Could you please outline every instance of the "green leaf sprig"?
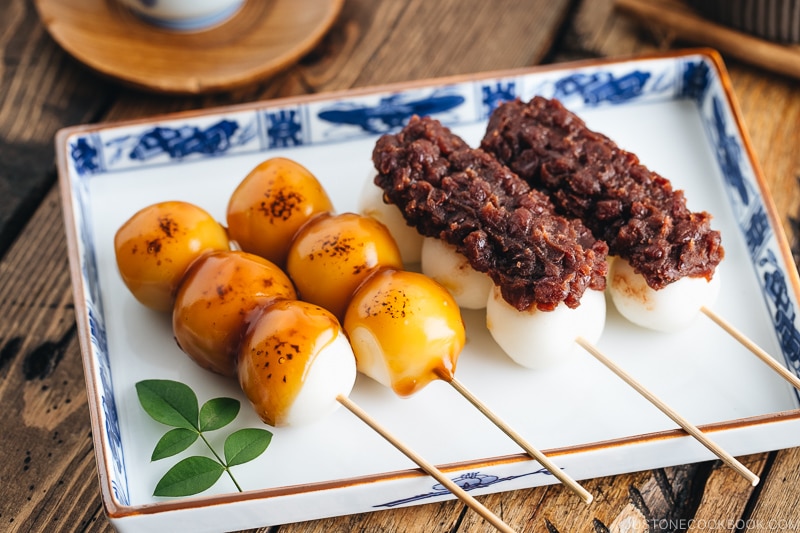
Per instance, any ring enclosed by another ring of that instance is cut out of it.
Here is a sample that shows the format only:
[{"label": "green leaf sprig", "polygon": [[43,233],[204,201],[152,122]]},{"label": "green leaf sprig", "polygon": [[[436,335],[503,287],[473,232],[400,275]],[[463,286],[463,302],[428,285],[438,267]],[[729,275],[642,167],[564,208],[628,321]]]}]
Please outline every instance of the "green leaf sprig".
[{"label": "green leaf sprig", "polygon": [[238,490],[243,491],[229,468],[254,460],[266,450],[272,440],[272,433],[264,429],[254,428],[241,429],[229,434],[224,443],[223,460],[206,439],[205,433],[223,428],[235,419],[240,409],[240,403],[237,399],[221,397],[209,400],[200,407],[195,393],[190,387],[180,382],[168,380],[144,380],[135,384],[140,404],[153,419],[172,428],[163,435],[156,445],[151,457],[152,462],[172,456],[184,451],[199,438],[204,442],[215,458],[192,456],[183,459],[173,466],[159,481],[154,492],[154,496],[177,497],[197,494],[213,486],[226,472]]}]

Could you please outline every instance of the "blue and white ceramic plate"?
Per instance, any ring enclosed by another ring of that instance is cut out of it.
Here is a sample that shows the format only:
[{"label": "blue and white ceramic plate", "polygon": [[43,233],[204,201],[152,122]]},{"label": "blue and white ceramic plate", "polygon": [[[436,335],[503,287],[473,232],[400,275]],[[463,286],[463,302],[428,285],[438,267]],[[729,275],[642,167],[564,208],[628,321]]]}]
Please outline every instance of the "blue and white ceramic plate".
[{"label": "blue and white ceramic plate", "polygon": [[[693,210],[711,211],[727,252],[720,269],[723,291],[713,308],[795,373],[800,365],[797,274],[741,122],[723,66],[714,52],[689,52],[624,60],[582,63],[461,77],[158,117],[149,121],[74,127],[58,133],[57,148],[66,226],[102,494],[109,517],[121,531],[179,528],[195,531],[232,530],[434,502],[453,496],[344,408],[310,426],[275,430],[271,446],[256,461],[234,468],[243,494],[224,478],[200,496],[175,499],[153,498],[154,485],[178,458],[150,462],[150,453],[165,429],[143,413],[133,385],[144,378],[175,379],[192,386],[202,401],[219,396],[239,397],[244,407],[236,423],[244,428],[261,426],[235,383],[201,370],[178,350],[168,320],[143,308],[131,297],[118,276],[113,253],[113,233],[142,206],[169,199],[187,200],[205,208],[223,222],[228,197],[242,178],[261,161],[277,155],[294,159],[310,169],[326,187],[338,211],[356,211],[358,195],[371,175],[371,151],[379,134],[397,130],[413,114],[430,114],[476,146],[491,110],[503,99],[553,96],[684,191]],[[459,380],[537,448],[553,453],[556,463],[576,480],[710,459],[714,456],[593,358],[579,350],[557,366],[537,371],[517,367],[495,344],[486,330],[483,311],[464,311],[468,340],[457,369]],[[704,315],[678,333],[658,333],[635,327],[610,310],[599,348],[689,421],[710,432],[716,442],[734,456],[800,445],[800,413],[796,391]],[[437,381],[409,399],[400,399],[368,378],[359,377],[351,398],[430,463],[445,465],[452,480],[478,495],[558,482],[450,387]]]}]

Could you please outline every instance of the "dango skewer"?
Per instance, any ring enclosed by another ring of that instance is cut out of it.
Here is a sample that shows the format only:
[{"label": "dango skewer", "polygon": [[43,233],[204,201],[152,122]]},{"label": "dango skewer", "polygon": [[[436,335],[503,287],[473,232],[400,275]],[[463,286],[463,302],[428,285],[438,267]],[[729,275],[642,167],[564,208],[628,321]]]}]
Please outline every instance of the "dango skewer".
[{"label": "dango skewer", "polygon": [[[578,218],[558,218],[552,204],[486,152],[473,149],[437,121],[427,118],[412,117],[407,126],[397,134],[387,134],[379,139],[373,152],[373,161],[378,172],[375,182],[384,192],[384,201],[400,206],[407,222],[425,236],[443,238],[465,255],[476,270],[488,272],[498,287],[493,292],[494,299],[500,294],[507,305],[525,314],[524,320],[536,323],[562,305],[575,309],[588,289],[605,289],[605,254],[608,250],[601,241],[596,241]],[[711,444],[710,448],[752,483],[758,480],[753,474],[731,462],[728,455],[717,446]],[[569,345],[577,344],[595,355],[600,352],[583,336],[567,335],[562,340]],[[504,351],[511,352],[502,344],[510,335],[496,335],[492,326],[493,321],[487,315],[487,325]],[[516,280],[528,261],[532,267],[532,274],[527,283]],[[708,445],[709,441],[680,417],[688,433]],[[637,383],[635,389],[651,401],[656,399]],[[512,358],[524,365],[528,361],[515,354]],[[657,401],[656,407],[667,409],[663,402]],[[630,385],[636,382],[626,375],[626,382]],[[530,309],[544,312],[531,314]],[[510,251],[513,259],[508,262]]]},{"label": "dango skewer", "polygon": [[780,376],[800,391],[800,378],[796,375],[788,371],[786,367],[780,364],[777,360],[746,336],[739,330],[718,314],[705,306],[701,306],[700,311],[721,327],[735,339],[767,365]]},{"label": "dango skewer", "polygon": [[[403,262],[396,244],[381,224],[374,219],[350,214],[332,215],[332,206],[324,190],[309,172],[290,160],[277,159],[264,161],[246,177],[233,193],[228,208],[228,223],[236,228],[232,234],[246,236],[245,248],[282,262],[302,297],[318,304],[316,313],[329,316],[337,325],[337,338],[343,338],[339,324],[354,290],[378,267],[401,267]],[[349,387],[340,387],[338,393],[336,388],[327,388],[326,395],[345,407],[500,531],[509,532],[514,531],[497,516],[431,464],[392,435],[349,398]],[[249,357],[265,350],[248,351],[244,346],[240,358],[240,381],[247,383],[249,375],[259,375],[264,366],[248,365]],[[268,387],[248,387],[254,391],[255,405],[259,405],[259,395]],[[276,323],[271,317],[263,327],[274,328]],[[246,339],[245,345],[253,343],[252,331]],[[262,419],[273,420],[275,416],[263,413]],[[308,326],[298,329],[291,327],[291,331],[308,330]],[[349,361],[356,362],[355,353]],[[297,342],[287,338],[287,343]],[[354,364],[353,373],[359,368]]]},{"label": "dango skewer", "polygon": [[[580,318],[597,314],[590,310],[587,315],[582,315],[585,306],[598,306],[604,303],[602,292],[594,291],[584,294],[580,308],[574,310],[562,307],[550,312],[535,312],[535,319],[531,320],[529,313],[517,311],[500,298],[496,289],[488,301],[487,320],[492,335],[510,357],[523,366],[537,368],[542,365],[542,359],[564,358],[571,344],[581,347],[619,377],[725,463],[754,486],[759,483],[759,477],[708,437],[700,430],[601,352],[594,342],[581,334],[576,337],[570,335],[577,328],[587,331],[596,339],[600,336],[597,324]],[[530,350],[532,340],[542,335],[548,335],[548,340],[541,344],[542,350]],[[523,336],[514,335],[514,331],[524,331]],[[768,354],[769,361],[775,361]],[[707,308],[702,308],[703,312],[708,312]],[[566,323],[562,328],[562,320]]]},{"label": "dango skewer", "polygon": [[594,497],[493,412],[454,377],[456,363],[465,341],[464,325],[457,305],[448,291],[430,278],[419,273],[401,270],[402,263],[396,243],[384,225],[370,218],[350,213],[323,215],[311,221],[298,232],[290,248],[287,259],[287,272],[295,282],[302,297],[337,311],[353,346],[359,371],[391,389],[400,396],[410,396],[435,379],[448,383],[493,423],[585,502],[590,503]]},{"label": "dango skewer", "polygon": [[340,396],[336,399],[346,408],[374,430],[441,484],[500,531],[508,533],[514,533],[513,529],[500,519],[497,515],[487,508],[465,490],[450,479],[440,470],[397,439],[364,411],[347,396]]},{"label": "dango skewer", "polygon": [[141,209],[118,232],[115,248],[120,273],[132,294],[144,305],[158,311],[165,311],[172,305],[173,331],[180,347],[195,363],[212,372],[235,378],[259,417],[273,427],[306,424],[330,413],[339,405],[343,405],[500,531],[513,533],[513,529],[439,470],[384,429],[349,398],[357,373],[353,351],[336,317],[321,307],[298,300],[292,282],[274,263],[259,256],[232,249],[224,230],[202,209],[184,202],[164,202]]},{"label": "dango skewer", "polygon": [[[295,284],[301,296],[333,311],[334,316],[341,320],[354,290],[378,267],[401,267],[403,261],[396,243],[383,224],[370,217],[358,217],[351,213],[332,215],[332,205],[324,190],[308,170],[288,159],[276,158],[263,162],[251,171],[233,192],[229,201],[227,219],[232,237],[241,236],[244,241],[243,249],[280,261]],[[590,494],[503,422],[470,393],[467,398],[486,416],[584,500],[588,503],[593,499]],[[467,395],[466,388],[456,382],[459,391]],[[313,267],[307,258],[314,258]]]},{"label": "dango skewer", "polygon": [[370,416],[349,397],[356,378],[355,356],[337,319],[328,311],[318,306],[297,300],[280,300],[262,309],[259,316],[253,320],[242,343],[238,367],[238,381],[257,413],[265,423],[275,426],[304,424],[332,412],[336,405],[342,405],[366,424],[500,531],[507,533],[514,531],[495,514],[447,477],[442,471],[404,444]]},{"label": "dango skewer", "polygon": [[[800,379],[717,313],[710,309],[720,285],[715,268],[724,256],[719,233],[709,227],[710,215],[705,212],[692,212],[687,209],[682,191],[674,190],[668,180],[643,166],[636,156],[619,148],[612,140],[587,128],[584,122],[555,100],[535,96],[529,103],[516,100],[502,104],[492,113],[481,145],[533,186],[548,192],[562,211],[581,220],[609,244],[611,254],[615,255],[609,291],[617,308],[625,318],[643,327],[663,331],[677,330],[691,323],[697,314],[703,313],[793,386],[800,389]],[[659,241],[668,245],[657,253],[650,245]],[[587,176],[593,176],[594,186],[587,187]],[[536,144],[552,147],[545,150]],[[566,163],[571,157],[575,164]]]},{"label": "dango skewer", "polygon": [[[350,336],[360,371],[392,389],[401,396],[409,396],[437,378],[448,384],[567,487],[587,504],[594,499],[590,493],[511,427],[455,377],[457,359],[464,342],[464,331],[457,305],[445,288],[424,275],[414,272],[387,269],[377,273],[356,291],[345,316],[344,325]],[[397,327],[400,321],[404,327]]]},{"label": "dango skewer", "polygon": [[629,374],[603,354],[598,348],[581,337],[577,337],[576,342],[594,357],[675,422],[685,431],[697,440],[740,475],[755,486],[759,483],[759,477],[748,469],[739,461],[710,439],[694,425],[670,407]]},{"label": "dango skewer", "polygon": [[718,270],[710,281],[700,278],[682,278],[659,290],[649,287],[642,276],[636,272],[624,259],[615,258],[609,289],[614,303],[621,315],[636,324],[646,328],[662,331],[676,331],[687,326],[701,314],[706,316],[776,373],[795,388],[800,389],[800,379],[761,347],[712,308],[721,283]]}]

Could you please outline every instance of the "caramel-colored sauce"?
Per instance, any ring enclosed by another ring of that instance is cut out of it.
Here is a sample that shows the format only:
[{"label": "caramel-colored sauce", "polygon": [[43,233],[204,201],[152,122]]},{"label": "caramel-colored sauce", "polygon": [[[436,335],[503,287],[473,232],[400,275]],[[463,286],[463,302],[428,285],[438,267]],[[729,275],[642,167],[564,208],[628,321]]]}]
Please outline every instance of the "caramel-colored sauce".
[{"label": "caramel-colored sauce", "polygon": [[239,382],[261,419],[267,424],[277,427],[286,425],[289,411],[304,383],[305,379],[317,356],[335,340],[340,331],[339,323],[331,313],[315,305],[295,300],[284,300],[275,303],[266,308],[250,327],[241,348],[239,362]]},{"label": "caramel-colored sauce", "polygon": [[354,342],[353,348],[360,371],[369,374],[371,362],[381,357],[388,371],[392,389],[400,396],[410,396],[438,378],[447,381],[453,378],[460,353],[465,343],[465,331],[459,308],[445,288],[420,273],[387,269],[374,274],[358,289],[346,313],[344,324],[345,330],[354,338],[370,338],[370,342]]},{"label": "caramel-colored sauce", "polygon": [[230,197],[226,217],[231,238],[237,242],[243,250],[262,256],[283,267],[295,233],[308,221],[316,216],[333,210],[333,206],[325,190],[313,174],[300,164],[285,158],[271,158],[258,165],[242,180]]},{"label": "caramel-colored sauce", "polygon": [[236,361],[249,314],[258,307],[266,305],[276,299],[296,299],[296,293],[291,282],[284,272],[274,264],[258,256],[240,251],[229,251],[208,254],[197,260],[188,271],[177,295],[173,312],[173,330],[176,340],[183,351],[204,368],[223,375],[232,376],[236,375]]},{"label": "caramel-colored sauce", "polygon": [[114,241],[116,262],[123,281],[137,300],[147,307],[160,311],[170,311],[179,285],[190,264],[203,254],[212,251],[229,249],[228,232],[203,209],[190,203],[177,201],[166,201],[150,205],[138,211],[117,230]]},{"label": "caramel-colored sauce", "polygon": [[396,243],[386,227],[373,218],[353,213],[344,213],[337,215],[321,215],[298,231],[287,258],[287,271],[296,285],[301,298],[330,310],[337,318],[342,319],[347,306],[356,288],[377,269],[388,267],[402,268],[402,259]]}]

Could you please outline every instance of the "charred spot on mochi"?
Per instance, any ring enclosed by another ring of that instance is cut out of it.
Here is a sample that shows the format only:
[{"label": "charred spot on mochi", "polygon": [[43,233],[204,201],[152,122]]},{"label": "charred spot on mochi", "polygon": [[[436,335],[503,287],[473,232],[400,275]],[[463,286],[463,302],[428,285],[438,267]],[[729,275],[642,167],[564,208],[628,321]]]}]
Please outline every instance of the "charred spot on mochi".
[{"label": "charred spot on mochi", "polygon": [[161,251],[163,245],[162,244],[161,239],[153,239],[147,242],[147,253],[150,255],[158,255]]},{"label": "charred spot on mochi", "polygon": [[351,237],[346,238],[341,236],[341,234],[334,234],[322,243],[322,248],[319,254],[321,256],[324,254],[330,257],[342,256],[347,261],[349,256],[355,249],[357,247],[353,245],[355,239]]},{"label": "charred spot on mochi", "polygon": [[222,300],[224,300],[228,294],[232,292],[233,288],[228,284],[220,284],[216,286],[216,293],[218,297]]},{"label": "charred spot on mochi", "polygon": [[179,229],[179,225],[176,220],[168,216],[162,216],[164,217],[159,217],[158,222],[160,231],[164,234],[165,237],[170,238],[174,237],[177,233]]},{"label": "charred spot on mochi", "polygon": [[264,194],[269,200],[260,202],[260,211],[269,218],[271,222],[275,220],[285,221],[291,218],[298,207],[304,200],[303,196],[295,191],[288,191],[284,189],[278,189],[273,195],[271,190]]},{"label": "charred spot on mochi", "polygon": [[375,316],[382,313],[387,315],[394,320],[406,317],[407,309],[409,304],[407,295],[403,291],[398,289],[399,290],[390,290],[379,300],[380,302],[379,309],[375,311]]},{"label": "charred spot on mochi", "polygon": [[631,279],[627,276],[616,274],[613,277],[612,286],[627,298],[638,302],[644,305],[648,303],[648,290],[647,285],[641,284],[631,283]]},{"label": "charred spot on mochi", "polygon": [[273,351],[278,357],[277,363],[282,364],[288,360],[291,361],[295,354],[299,354],[301,351],[301,346],[287,341],[276,339],[275,343],[273,346]]}]

